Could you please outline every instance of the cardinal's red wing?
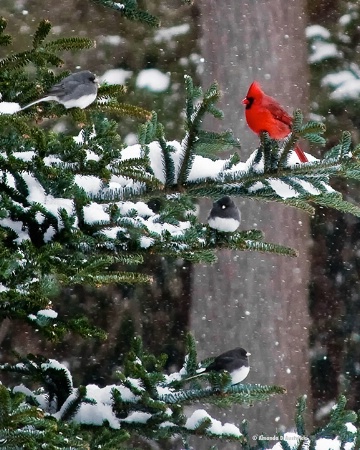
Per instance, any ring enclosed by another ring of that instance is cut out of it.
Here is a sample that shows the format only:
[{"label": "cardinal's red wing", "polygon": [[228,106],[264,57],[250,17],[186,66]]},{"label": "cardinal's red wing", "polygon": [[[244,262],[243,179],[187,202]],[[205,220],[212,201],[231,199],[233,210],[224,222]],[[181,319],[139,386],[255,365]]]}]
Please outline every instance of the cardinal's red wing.
[{"label": "cardinal's red wing", "polygon": [[276,120],[278,120],[288,126],[290,131],[292,124],[292,118],[282,107],[276,100],[271,97],[267,96],[263,100],[263,106],[265,106],[271,113]]}]

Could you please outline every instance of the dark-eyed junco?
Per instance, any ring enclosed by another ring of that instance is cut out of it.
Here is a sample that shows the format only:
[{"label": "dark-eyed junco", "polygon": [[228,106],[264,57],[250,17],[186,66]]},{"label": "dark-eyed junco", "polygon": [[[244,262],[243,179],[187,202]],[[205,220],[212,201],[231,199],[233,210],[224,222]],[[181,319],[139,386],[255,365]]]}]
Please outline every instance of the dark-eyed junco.
[{"label": "dark-eyed junco", "polygon": [[228,232],[233,232],[239,227],[241,219],[240,211],[232,200],[229,196],[225,196],[213,203],[213,206],[209,214],[208,219],[208,223],[210,227],[219,231]]},{"label": "dark-eyed junco", "polygon": [[67,109],[76,107],[83,109],[90,105],[96,99],[98,87],[97,80],[94,74],[87,70],[74,73],[64,78],[63,80],[56,84],[49,90],[48,95],[23,107],[21,110],[23,110],[38,103],[43,102],[55,101],[61,104]]},{"label": "dark-eyed junco", "polygon": [[225,370],[230,373],[231,379],[231,385],[237,384],[244,380],[247,376],[250,370],[248,358],[251,354],[241,347],[238,347],[234,349],[221,354],[214,359],[214,361],[205,368],[198,369],[198,374],[189,378],[185,381],[204,375],[206,373],[213,371],[219,372]]}]

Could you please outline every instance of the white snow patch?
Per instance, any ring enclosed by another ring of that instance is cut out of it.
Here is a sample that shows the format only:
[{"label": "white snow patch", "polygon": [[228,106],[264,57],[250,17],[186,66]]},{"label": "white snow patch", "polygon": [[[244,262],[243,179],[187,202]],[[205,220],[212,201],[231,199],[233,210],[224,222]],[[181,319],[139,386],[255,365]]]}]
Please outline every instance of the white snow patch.
[{"label": "white snow patch", "polygon": [[[177,391],[173,390],[175,389],[166,386],[157,386],[156,388],[159,395],[167,395],[172,394]],[[168,411],[171,412],[171,410]]]},{"label": "white snow patch", "polygon": [[347,429],[347,431],[351,432],[351,433],[355,434],[357,433],[357,429],[355,425],[353,423],[349,422],[345,424],[345,425]]},{"label": "white snow patch", "polygon": [[323,42],[319,41],[315,41],[311,46],[312,52],[308,59],[309,63],[312,64],[317,63],[325,59],[332,58],[336,58],[341,55],[337,49],[336,45],[332,43]]},{"label": "white snow patch", "polygon": [[330,94],[330,98],[335,100],[350,99],[358,99],[360,95],[360,79],[353,79],[342,83],[341,85]]},{"label": "white snow patch", "polygon": [[124,85],[128,79],[132,76],[133,72],[128,70],[120,69],[121,68],[117,69],[111,69],[105,72],[99,79],[101,83],[105,82],[111,85]]},{"label": "white snow patch", "polygon": [[298,197],[299,195],[293,188],[281,180],[275,179],[269,179],[268,182],[269,184],[275,191],[279,196],[285,199],[287,198]]},{"label": "white snow patch", "polygon": [[354,10],[353,12],[349,14],[345,14],[339,18],[339,23],[341,26],[345,26],[349,24],[352,20],[357,18],[358,16],[358,15]]},{"label": "white snow patch", "polygon": [[150,209],[146,203],[140,201],[136,203],[135,203],[129,201],[125,202],[121,202],[117,203],[117,204],[122,215],[126,215],[129,211],[135,210],[138,215],[146,217],[147,216],[155,216],[154,212]]},{"label": "white snow patch", "polygon": [[1,283],[0,284],[0,292],[5,292],[9,290],[9,288],[8,288]]},{"label": "white snow patch", "polygon": [[179,25],[168,28],[160,28],[155,34],[154,38],[154,42],[158,43],[162,41],[168,41],[177,36],[185,34],[190,31],[190,26],[187,22],[183,24]]},{"label": "white snow patch", "polygon": [[129,416],[125,419],[120,420],[123,422],[130,422],[145,423],[150,419],[152,415],[149,413],[138,411],[134,411],[129,414]]},{"label": "white snow patch", "polygon": [[22,152],[14,152],[13,155],[15,157],[18,159],[25,161],[31,161],[36,155],[37,154],[33,151],[26,151]]},{"label": "white snow patch", "polygon": [[208,433],[213,434],[219,436],[225,435],[229,435],[239,437],[242,435],[238,427],[237,428],[234,424],[226,423],[224,425],[219,421],[213,418],[203,409],[200,409],[193,412],[192,414],[187,420],[184,427],[190,430],[195,430],[203,420],[207,418],[211,420],[211,423],[207,430]]},{"label": "white snow patch", "polygon": [[30,236],[25,228],[23,230],[23,223],[20,221],[13,221],[13,220],[9,218],[5,218],[0,220],[0,225],[4,227],[7,227],[11,229],[16,233],[18,237],[14,240],[15,242],[20,244],[22,241],[26,240],[30,240]]},{"label": "white snow patch", "polygon": [[57,312],[51,309],[46,309],[42,310],[39,310],[37,313],[38,316],[48,317],[53,319],[57,318],[58,314]]},{"label": "white snow patch", "polygon": [[163,92],[169,87],[170,83],[170,75],[163,73],[157,69],[147,69],[140,71],[137,77],[136,81],[136,85],[138,88],[147,89],[153,92]]},{"label": "white snow patch", "polygon": [[159,425],[159,428],[173,427],[177,427],[178,426],[173,423],[174,422],[167,421],[163,422]]},{"label": "white snow patch", "polygon": [[138,144],[138,136],[134,133],[129,133],[125,136],[124,141],[124,142],[127,146],[131,146],[137,144]]},{"label": "white snow patch", "polygon": [[52,240],[52,239],[56,233],[56,231],[53,226],[50,226],[46,231],[43,236],[44,238],[44,242],[48,242]]},{"label": "white snow patch", "polygon": [[340,450],[341,445],[341,441],[337,438],[335,439],[321,438],[316,441],[316,444],[315,449],[318,450]]},{"label": "white snow patch", "polygon": [[95,425],[102,426],[105,420],[109,422],[109,426],[114,429],[119,429],[120,427],[119,419],[117,419],[113,411],[111,406],[100,403],[92,405],[93,404],[86,404],[82,403],[80,407],[73,419],[74,422],[84,424]]},{"label": "white snow patch", "polygon": [[154,244],[154,239],[146,236],[142,236],[140,239],[140,247],[143,248],[148,248]]},{"label": "white snow patch", "polygon": [[220,159],[220,160],[213,161],[207,158],[197,155],[194,160],[193,165],[188,177],[188,181],[193,181],[198,179],[211,178],[216,178],[220,172],[224,167],[226,161]]},{"label": "white snow patch", "polygon": [[331,73],[327,75],[322,79],[321,83],[324,87],[325,86],[337,87],[346,82],[352,81],[356,79],[353,73],[347,70],[346,70],[335,73]]},{"label": "white snow patch", "polygon": [[331,35],[329,30],[322,26],[318,25],[311,25],[306,28],[305,32],[308,39],[313,39],[311,38],[319,37],[325,39],[329,39]]},{"label": "white snow patch", "polygon": [[108,222],[109,222],[110,218],[109,214],[108,213],[104,211],[104,205],[99,204],[94,202],[90,203],[92,204],[86,206],[83,208],[84,214],[84,221],[90,224],[93,223],[97,223],[101,221]]},{"label": "white snow patch", "polygon": [[125,42],[125,40],[118,35],[103,35],[105,36],[100,36],[99,41],[99,42],[104,43],[115,46],[121,45],[120,44]]},{"label": "white snow patch", "polygon": [[98,177],[94,176],[86,175],[82,175],[76,174],[74,180],[75,184],[84,189],[87,194],[96,194],[101,189],[102,183],[102,182]]},{"label": "white snow patch", "polygon": [[21,110],[21,106],[17,103],[11,102],[0,102],[0,114],[10,114],[10,115],[18,112]]},{"label": "white snow patch", "polygon": [[332,400],[321,407],[317,410],[315,414],[315,418],[316,420],[320,420],[329,415],[331,411],[335,404],[336,404],[334,400]]}]

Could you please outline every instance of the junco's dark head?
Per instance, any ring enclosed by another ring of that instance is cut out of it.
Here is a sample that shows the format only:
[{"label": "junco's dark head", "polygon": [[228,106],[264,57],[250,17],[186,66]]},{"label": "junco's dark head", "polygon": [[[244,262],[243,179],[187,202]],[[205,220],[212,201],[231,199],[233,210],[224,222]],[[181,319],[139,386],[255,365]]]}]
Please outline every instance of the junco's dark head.
[{"label": "junco's dark head", "polygon": [[31,103],[22,108],[23,110],[31,106],[44,101],[54,101],[60,103],[67,109],[76,107],[83,109],[85,108],[95,101],[97,95],[98,85],[97,80],[94,74],[87,70],[74,73],[66,77],[61,81],[53,86],[49,91],[47,96]]},{"label": "junco's dark head", "polygon": [[239,383],[244,380],[247,376],[250,370],[248,358],[251,354],[241,347],[236,348],[228,351],[216,357],[210,365],[206,367],[205,372],[226,370],[231,376],[231,384],[233,385]]},{"label": "junco's dark head", "polygon": [[225,196],[213,203],[213,206],[209,214],[208,221],[210,227],[219,231],[228,232],[233,232],[239,227],[241,219],[240,211],[239,210],[233,201],[229,196]]}]

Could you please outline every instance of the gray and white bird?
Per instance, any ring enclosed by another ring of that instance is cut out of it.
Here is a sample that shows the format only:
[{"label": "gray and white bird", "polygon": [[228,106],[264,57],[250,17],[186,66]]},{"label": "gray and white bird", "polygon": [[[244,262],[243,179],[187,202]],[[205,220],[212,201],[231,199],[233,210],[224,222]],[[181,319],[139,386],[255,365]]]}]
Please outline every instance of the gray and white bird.
[{"label": "gray and white bird", "polygon": [[219,231],[226,232],[234,232],[239,227],[241,220],[241,215],[239,210],[233,201],[229,196],[225,196],[214,202],[211,210],[208,217],[208,223],[210,227]]},{"label": "gray and white bird", "polygon": [[71,74],[53,86],[49,91],[47,96],[33,102],[20,109],[23,110],[41,102],[47,102],[54,101],[63,105],[66,109],[75,108],[79,108],[84,109],[96,100],[97,95],[98,85],[98,81],[95,75],[91,72],[87,70],[82,71]]},{"label": "gray and white bird", "polygon": [[214,359],[214,361],[205,368],[197,369],[198,374],[188,378],[187,377],[186,381],[196,378],[205,374],[212,371],[219,372],[225,370],[230,373],[231,379],[231,386],[239,383],[245,379],[249,373],[250,369],[248,358],[251,354],[241,347],[236,348],[228,351],[221,354]]}]

